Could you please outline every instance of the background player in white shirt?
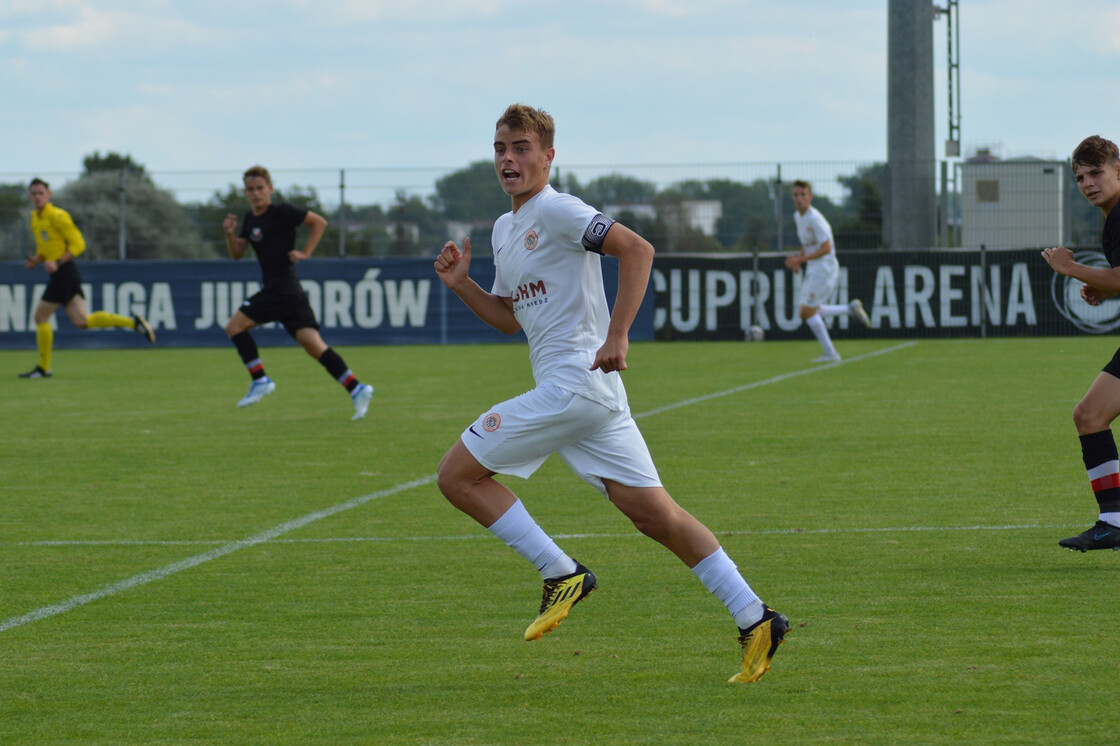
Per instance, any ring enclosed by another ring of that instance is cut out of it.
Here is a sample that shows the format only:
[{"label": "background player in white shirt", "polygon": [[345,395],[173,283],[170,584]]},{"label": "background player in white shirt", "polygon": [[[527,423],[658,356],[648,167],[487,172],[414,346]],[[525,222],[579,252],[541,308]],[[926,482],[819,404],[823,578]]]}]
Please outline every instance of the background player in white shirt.
[{"label": "background player in white shirt", "polygon": [[856,299],[845,305],[827,303],[832,299],[839,276],[839,265],[836,257],[831,226],[820,211],[811,206],[812,196],[811,185],[806,181],[798,180],[793,183],[792,198],[796,209],[794,219],[802,249],[800,253],[787,257],[785,265],[796,274],[804,267],[805,271],[801,284],[799,317],[807,324],[822,347],[824,353],[813,362],[835,362],[841,359],[832,343],[824,319],[836,315],[852,315],[865,326],[870,326],[870,321],[860,300]]},{"label": "background player in white shirt", "polygon": [[[674,552],[728,608],[739,626],[743,668],[730,681],[756,681],[763,675],[790,625],[787,618],[765,606],[749,587],[710,530],[678,505],[663,487],[645,443],[631,415],[619,371],[627,369],[628,331],[644,296],[652,267],[653,247],[641,237],[570,195],[559,194],[548,184],[555,128],[550,114],[515,103],[497,121],[494,145],[495,170],[505,192],[511,196],[512,210],[494,223],[493,248],[496,276],[489,293],[470,278],[471,242],[465,238],[462,249],[449,240],[434,263],[438,276],[481,320],[510,335],[525,330],[536,387],[483,413],[441,459],[437,483],[445,497],[537,567],[545,581],[539,616],[525,629],[525,640],[535,640],[556,628],[574,606],[597,586],[595,574],[563,552],[532,518],[514,492],[493,478],[498,472],[527,478],[553,453],[558,453],[578,476],[597,488],[643,532]],[[619,288],[613,313],[607,309],[599,253],[619,259]]]}]

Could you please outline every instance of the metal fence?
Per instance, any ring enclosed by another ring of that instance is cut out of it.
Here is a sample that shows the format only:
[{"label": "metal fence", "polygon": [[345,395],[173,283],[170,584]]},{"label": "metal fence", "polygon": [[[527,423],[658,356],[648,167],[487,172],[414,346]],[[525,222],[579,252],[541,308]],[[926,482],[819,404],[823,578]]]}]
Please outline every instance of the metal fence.
[{"label": "metal fence", "polygon": [[[812,183],[815,205],[830,219],[839,250],[891,248],[885,206],[889,198],[886,165],[874,162],[838,161],[718,164],[554,165],[552,183],[560,190],[573,193],[641,233],[662,253],[712,254],[786,250],[797,246],[789,188],[795,179]],[[87,240],[86,259],[207,259],[227,256],[221,223],[227,213],[241,214],[248,208],[241,196],[241,170],[219,171],[0,174],[0,261],[15,261],[34,251],[28,226],[27,181],[36,174],[52,183],[55,204],[70,211]],[[328,217],[329,229],[318,250],[324,256],[428,256],[447,239],[470,235],[477,252],[487,252],[492,221],[509,207],[487,160],[461,168],[334,168],[272,171],[278,198],[308,207]],[[980,159],[938,163],[938,225],[928,248],[1033,248],[1053,245],[1092,246],[1099,242],[1102,216],[1079,195],[1066,162]]]}]

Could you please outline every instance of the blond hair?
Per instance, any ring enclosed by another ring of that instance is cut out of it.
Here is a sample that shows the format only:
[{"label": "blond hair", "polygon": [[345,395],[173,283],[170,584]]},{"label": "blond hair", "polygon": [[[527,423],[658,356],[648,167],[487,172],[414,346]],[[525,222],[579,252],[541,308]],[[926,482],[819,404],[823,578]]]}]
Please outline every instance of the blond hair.
[{"label": "blond hair", "polygon": [[543,110],[539,110],[525,104],[511,104],[505,111],[496,123],[496,128],[506,125],[510,130],[528,132],[536,134],[542,147],[546,150],[553,147],[555,131],[555,123],[551,115]]}]

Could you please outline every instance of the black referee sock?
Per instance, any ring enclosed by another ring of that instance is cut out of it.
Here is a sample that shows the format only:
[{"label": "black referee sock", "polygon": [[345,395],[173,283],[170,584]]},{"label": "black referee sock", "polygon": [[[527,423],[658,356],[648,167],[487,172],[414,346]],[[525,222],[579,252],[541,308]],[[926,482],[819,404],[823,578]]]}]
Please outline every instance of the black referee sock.
[{"label": "black referee sock", "polygon": [[329,348],[320,356],[319,361],[333,378],[339,382],[348,392],[352,392],[357,388],[360,383],[350,370],[341,356],[336,353],[333,349]]}]

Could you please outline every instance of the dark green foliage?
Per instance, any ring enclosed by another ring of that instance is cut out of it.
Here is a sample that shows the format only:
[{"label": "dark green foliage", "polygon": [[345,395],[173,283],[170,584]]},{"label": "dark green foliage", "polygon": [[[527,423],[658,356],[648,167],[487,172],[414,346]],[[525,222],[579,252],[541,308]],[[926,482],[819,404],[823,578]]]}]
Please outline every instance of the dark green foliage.
[{"label": "dark green foliage", "polygon": [[204,253],[201,239],[187,212],[176,200],[171,192],[158,188],[143,172],[92,170],[53,193],[53,203],[69,211],[87,243],[86,259],[118,259],[122,189],[123,190],[127,257],[137,259],[177,259],[198,258]]}]

